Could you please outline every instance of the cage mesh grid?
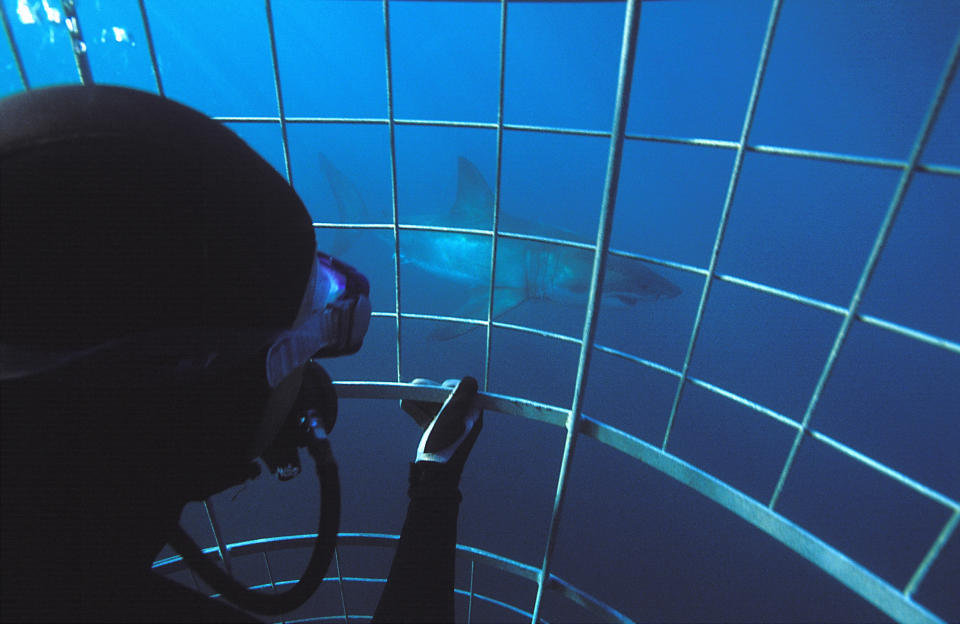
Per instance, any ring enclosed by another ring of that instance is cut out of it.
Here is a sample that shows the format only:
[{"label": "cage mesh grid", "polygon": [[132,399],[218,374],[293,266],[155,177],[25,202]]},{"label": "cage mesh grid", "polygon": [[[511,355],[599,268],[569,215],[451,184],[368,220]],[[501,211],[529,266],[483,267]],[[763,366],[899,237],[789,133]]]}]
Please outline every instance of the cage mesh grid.
[{"label": "cage mesh grid", "polygon": [[[810,426],[821,397],[854,323],[859,323],[891,332],[958,356],[960,343],[862,312],[859,307],[916,172],[960,178],[960,168],[920,161],[955,74],[960,56],[960,34],[956,37],[906,161],[750,143],[750,133],[781,10],[781,0],[772,3],[739,140],[628,134],[626,121],[641,2],[627,1],[612,132],[505,123],[503,112],[508,2],[500,2],[498,122],[401,119],[394,116],[389,1],[382,2],[387,108],[387,118],[288,117],[285,112],[271,0],[266,0],[265,7],[278,116],[216,117],[224,123],[279,124],[286,178],[294,184],[288,135],[290,124],[374,124],[388,127],[393,218],[391,223],[316,222],[316,229],[383,230],[392,234],[394,247],[394,312],[376,312],[373,316],[394,321],[396,330],[396,382],[363,380],[336,383],[342,398],[442,400],[446,393],[440,387],[402,383],[402,325],[407,319],[478,325],[485,330],[483,390],[480,399],[482,408],[563,427],[567,431],[543,560],[537,567],[461,544],[457,554],[470,560],[469,589],[457,589],[458,594],[489,603],[537,622],[545,589],[550,589],[589,609],[595,616],[610,621],[629,621],[629,617],[551,574],[551,560],[562,515],[568,472],[579,434],[583,434],[644,463],[700,492],[817,565],[888,615],[899,621],[941,621],[913,598],[960,522],[960,502]],[[895,170],[900,176],[849,303],[845,307],[718,271],[718,260],[745,156],[752,153]],[[775,508],[803,442],[822,444],[941,506],[948,517],[904,587],[896,587],[781,514]],[[836,315],[843,319],[800,421],[689,373],[690,365],[700,334],[711,287],[719,281]],[[610,248],[610,234],[624,140],[734,151],[735,157],[709,262],[703,267]],[[499,226],[503,136],[507,132],[592,136],[611,141],[600,221],[595,245],[500,230]],[[398,210],[396,128],[401,126],[480,129],[496,132],[496,166],[493,219],[489,230],[403,224]],[[637,355],[595,343],[595,326],[607,254],[681,271],[704,280],[682,367],[678,370]],[[692,385],[740,405],[795,431],[771,498],[765,502],[754,499],[732,485],[668,452],[674,421],[684,390]],[[594,254],[594,268],[581,338],[495,320],[493,307],[498,243],[502,238],[584,249]],[[485,236],[491,240],[488,303],[485,320],[405,312],[401,309],[400,233],[404,231]],[[583,394],[594,350],[674,378],[676,389],[661,445],[655,445],[583,413]],[[573,344],[580,348],[572,405],[560,406],[489,392],[492,335],[495,328]],[[261,555],[267,580],[261,587],[278,587],[295,581],[275,580],[267,553],[293,548],[308,548],[313,536],[281,536],[225,545],[212,508],[205,505],[216,544],[204,551],[222,558]],[[473,592],[474,563],[492,566],[537,583],[536,602],[531,606],[509,604]],[[64,0],[61,6],[80,83],[94,83],[75,2]],[[343,583],[383,583],[385,579],[344,576],[337,556],[335,568],[342,613],[312,620],[370,618],[347,612]],[[0,5],[5,33],[23,89],[32,87],[4,5]],[[157,93],[165,95],[145,2],[138,0]],[[341,535],[341,545],[392,546],[398,536],[358,533]],[[176,557],[156,562],[155,567],[171,573],[184,569],[183,562]]]}]

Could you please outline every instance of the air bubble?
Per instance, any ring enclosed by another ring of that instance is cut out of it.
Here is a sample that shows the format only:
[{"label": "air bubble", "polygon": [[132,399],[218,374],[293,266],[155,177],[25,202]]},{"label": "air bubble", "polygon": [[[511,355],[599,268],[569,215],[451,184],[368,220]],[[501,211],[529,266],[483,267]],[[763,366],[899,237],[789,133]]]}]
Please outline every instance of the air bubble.
[{"label": "air bubble", "polygon": [[135,47],[135,43],[126,29],[122,27],[115,26],[110,28],[102,28],[100,35],[100,43],[125,43]]}]

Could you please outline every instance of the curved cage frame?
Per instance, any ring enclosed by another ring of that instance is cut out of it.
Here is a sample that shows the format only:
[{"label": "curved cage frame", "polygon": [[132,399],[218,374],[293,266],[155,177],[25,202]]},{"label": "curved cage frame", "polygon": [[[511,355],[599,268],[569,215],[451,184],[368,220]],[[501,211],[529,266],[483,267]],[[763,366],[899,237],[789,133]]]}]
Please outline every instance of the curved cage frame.
[{"label": "curved cage frame", "polygon": [[[484,550],[458,544],[456,550],[457,558],[471,562],[467,588],[455,588],[455,593],[468,599],[468,614],[475,600],[495,606],[510,614],[530,618],[533,614],[522,606],[499,600],[495,597],[473,591],[474,572],[476,563],[502,571],[518,579],[538,584],[539,568]],[[220,545],[203,549],[204,554],[216,560],[227,560],[220,557],[234,558],[261,555],[264,564],[262,570],[267,580],[262,583],[249,586],[251,590],[272,591],[295,584],[297,580],[275,580],[268,554],[288,550],[310,550],[317,534],[278,536],[223,545],[226,554],[222,554]],[[546,585],[547,590],[582,607],[600,622],[628,623],[633,621],[609,605],[552,574]],[[385,584],[388,579],[380,577],[354,577],[341,575],[338,560],[335,565],[338,575],[323,578],[325,582],[337,584],[342,610],[342,614],[310,618],[310,621],[347,621],[354,619],[369,621],[373,615],[353,613],[347,608],[344,585],[354,583]],[[339,533],[338,548],[354,546],[395,549],[399,539],[398,535],[374,533]],[[154,568],[159,573],[170,575],[190,569],[181,556],[174,556],[155,561]],[[195,576],[191,574],[195,589],[203,591]]]}]

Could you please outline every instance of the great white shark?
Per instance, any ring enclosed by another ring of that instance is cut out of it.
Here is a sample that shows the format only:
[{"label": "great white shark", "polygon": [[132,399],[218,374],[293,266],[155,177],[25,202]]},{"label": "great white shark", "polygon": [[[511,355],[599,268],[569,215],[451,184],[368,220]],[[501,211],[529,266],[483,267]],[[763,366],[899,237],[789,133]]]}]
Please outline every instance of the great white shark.
[{"label": "great white shark", "polygon": [[[585,305],[590,287],[594,256],[593,250],[540,241],[501,237],[498,241],[493,313],[494,319],[529,300],[546,300],[564,304]],[[485,318],[488,306],[491,250],[491,238],[485,235],[414,230],[401,232],[401,262],[411,264],[438,278],[461,284],[464,291],[464,302],[457,315],[469,318]],[[642,301],[653,301],[676,297],[682,292],[679,287],[636,260],[616,255],[608,255],[602,294],[604,302],[632,306]],[[492,228],[494,196],[476,165],[461,155],[458,159],[458,176],[456,197],[448,214],[431,224],[457,228],[488,230]],[[320,153],[321,168],[328,181],[341,218],[353,222],[360,218],[368,218],[360,191]],[[529,234],[546,238],[576,241],[583,237],[541,223],[504,214],[501,210],[497,231]],[[470,331],[476,325],[451,323],[433,333],[436,338],[447,339]]]}]

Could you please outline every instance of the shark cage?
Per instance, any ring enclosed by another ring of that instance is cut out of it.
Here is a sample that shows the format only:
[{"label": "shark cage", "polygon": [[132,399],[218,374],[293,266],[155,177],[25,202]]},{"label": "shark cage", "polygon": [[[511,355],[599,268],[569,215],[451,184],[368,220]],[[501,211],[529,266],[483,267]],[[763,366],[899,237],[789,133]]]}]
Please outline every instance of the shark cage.
[{"label": "shark cage", "polygon": [[[406,506],[406,470],[421,432],[397,406],[398,399],[443,401],[445,379],[475,375],[487,421],[463,476],[457,552],[456,616],[462,621],[960,621],[960,254],[960,90],[955,79],[960,51],[960,6],[951,1],[807,2],[794,0],[605,2],[326,0],[172,3],[147,0],[3,0],[2,94],[63,83],[121,84],[181,101],[228,125],[287,177],[311,211],[319,248],[341,257],[369,276],[374,313],[365,346],[357,355],[326,362],[341,401],[339,425],[331,436],[343,481],[343,517],[336,555],[318,592],[284,621],[368,621],[382,589]],[[299,579],[315,537],[316,485],[307,473],[286,484],[262,478],[186,507],[181,522],[212,559],[250,587],[273,592]],[[213,595],[167,546],[154,564],[156,572]]]}]

